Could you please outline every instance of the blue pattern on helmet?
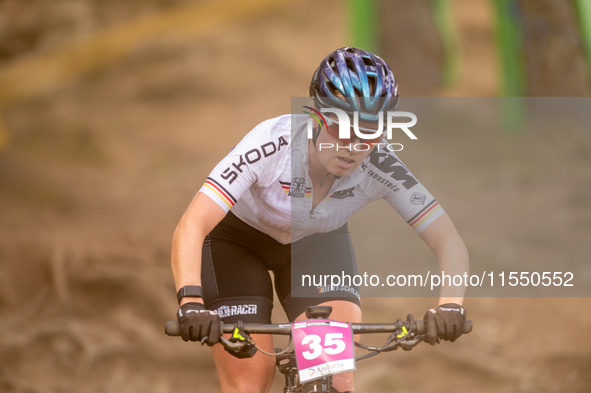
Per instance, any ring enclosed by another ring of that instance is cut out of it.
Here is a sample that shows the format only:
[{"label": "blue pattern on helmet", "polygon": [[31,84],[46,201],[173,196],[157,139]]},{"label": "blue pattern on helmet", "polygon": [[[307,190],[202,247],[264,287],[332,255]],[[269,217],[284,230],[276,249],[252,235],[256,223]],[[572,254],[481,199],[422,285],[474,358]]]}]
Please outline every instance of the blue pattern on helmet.
[{"label": "blue pattern on helmet", "polygon": [[[359,111],[361,121],[377,121],[380,111],[394,110],[398,104],[398,91],[397,82],[391,70],[384,60],[369,52],[353,47],[345,47],[336,50],[327,56],[321,63],[314,75],[310,87],[310,95],[314,98],[317,108],[330,107],[342,109],[348,112]],[[372,92],[370,84],[370,78],[375,81]],[[340,97],[335,94],[337,90],[344,97]]]}]

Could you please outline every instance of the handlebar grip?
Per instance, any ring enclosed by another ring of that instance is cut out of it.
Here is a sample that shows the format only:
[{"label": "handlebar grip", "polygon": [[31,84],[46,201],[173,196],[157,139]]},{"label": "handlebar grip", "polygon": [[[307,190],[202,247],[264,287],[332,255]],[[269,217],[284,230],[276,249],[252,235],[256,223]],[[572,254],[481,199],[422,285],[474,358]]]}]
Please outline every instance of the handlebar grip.
[{"label": "handlebar grip", "polygon": [[463,333],[466,334],[470,333],[472,331],[473,325],[471,320],[467,319],[464,322]]},{"label": "handlebar grip", "polygon": [[[424,320],[417,320],[416,322],[417,330],[417,334],[426,334],[426,328]],[[464,322],[463,331],[464,334],[467,334],[471,332],[473,327],[472,321],[468,319],[467,318]]]},{"label": "handlebar grip", "polygon": [[181,335],[180,330],[180,325],[178,321],[166,321],[164,329],[165,333],[169,336],[179,336]]},{"label": "handlebar grip", "polygon": [[426,327],[424,321],[425,320],[417,320],[415,321],[416,325],[416,333],[422,335],[422,334],[426,334]]},{"label": "handlebar grip", "polygon": [[[180,328],[180,324],[178,321],[170,320],[165,323],[164,332],[169,336],[181,336]],[[220,331],[225,332],[229,332],[224,329],[224,325],[223,322],[220,322]],[[231,327],[234,325],[225,325]]]}]

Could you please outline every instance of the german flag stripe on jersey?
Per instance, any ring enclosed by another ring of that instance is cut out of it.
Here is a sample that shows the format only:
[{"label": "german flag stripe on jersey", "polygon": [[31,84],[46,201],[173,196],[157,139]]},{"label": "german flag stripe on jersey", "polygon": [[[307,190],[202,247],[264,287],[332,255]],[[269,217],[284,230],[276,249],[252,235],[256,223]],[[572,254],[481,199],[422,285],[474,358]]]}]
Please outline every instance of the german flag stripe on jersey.
[{"label": "german flag stripe on jersey", "polygon": [[414,229],[421,224],[436,211],[442,207],[438,203],[434,198],[429,204],[413,217],[406,222]]},{"label": "german flag stripe on jersey", "polygon": [[285,193],[289,193],[291,183],[289,182],[285,182],[279,181],[280,184]]},{"label": "german flag stripe on jersey", "polygon": [[214,179],[210,177],[209,176],[203,185],[212,191],[217,195],[231,208],[236,203],[236,199],[222,186]]}]

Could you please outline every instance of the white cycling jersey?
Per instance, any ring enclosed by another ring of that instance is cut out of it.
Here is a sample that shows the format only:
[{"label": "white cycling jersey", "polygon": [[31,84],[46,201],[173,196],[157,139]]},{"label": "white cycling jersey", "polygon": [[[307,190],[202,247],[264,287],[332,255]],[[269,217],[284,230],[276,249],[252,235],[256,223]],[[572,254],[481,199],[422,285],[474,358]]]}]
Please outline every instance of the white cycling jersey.
[{"label": "white cycling jersey", "polygon": [[347,176],[336,180],[330,189],[329,196],[313,210],[312,205],[312,184],[308,174],[308,156],[307,115],[285,115],[262,122],[244,137],[240,142],[213,170],[200,190],[227,212],[231,209],[234,214],[243,221],[285,245],[315,233],[325,233],[339,228],[347,222],[350,217],[368,203],[382,198],[386,199],[418,234],[445,212],[437,201],[385,144],[371,153],[360,166]]}]

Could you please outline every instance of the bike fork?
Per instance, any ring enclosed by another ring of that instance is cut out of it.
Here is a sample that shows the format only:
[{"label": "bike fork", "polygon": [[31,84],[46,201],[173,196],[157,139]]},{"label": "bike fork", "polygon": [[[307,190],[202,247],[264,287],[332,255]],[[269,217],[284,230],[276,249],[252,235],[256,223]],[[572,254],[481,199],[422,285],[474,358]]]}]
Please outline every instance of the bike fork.
[{"label": "bike fork", "polygon": [[292,373],[284,373],[285,382],[285,386],[283,390],[284,393],[296,393],[298,392],[296,384],[296,378],[294,374]]},{"label": "bike fork", "polygon": [[[332,382],[332,376],[328,376],[308,383],[304,385],[303,389],[303,393],[349,393],[347,392],[340,392],[334,388],[333,389]],[[350,392],[353,393],[355,392]]]}]

